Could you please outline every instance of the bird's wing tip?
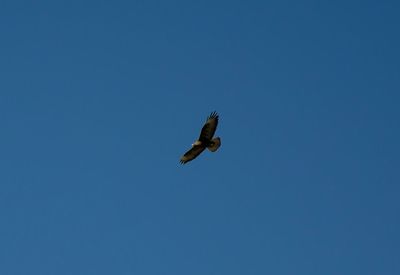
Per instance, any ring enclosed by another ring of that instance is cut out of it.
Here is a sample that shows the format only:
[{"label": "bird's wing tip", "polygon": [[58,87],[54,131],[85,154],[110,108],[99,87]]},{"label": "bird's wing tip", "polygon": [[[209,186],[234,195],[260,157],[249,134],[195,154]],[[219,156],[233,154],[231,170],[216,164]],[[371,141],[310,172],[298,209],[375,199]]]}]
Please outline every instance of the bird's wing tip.
[{"label": "bird's wing tip", "polygon": [[218,119],[219,118],[219,114],[215,111],[211,112],[211,113],[208,118],[209,119],[215,118]]}]

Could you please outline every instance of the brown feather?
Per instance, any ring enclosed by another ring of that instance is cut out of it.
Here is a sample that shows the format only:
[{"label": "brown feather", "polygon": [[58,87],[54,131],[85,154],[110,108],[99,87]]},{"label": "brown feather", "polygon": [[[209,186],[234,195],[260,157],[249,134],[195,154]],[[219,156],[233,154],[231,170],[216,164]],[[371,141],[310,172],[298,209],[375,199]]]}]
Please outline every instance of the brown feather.
[{"label": "brown feather", "polygon": [[194,159],[204,151],[206,147],[202,145],[195,145],[181,157],[180,162],[182,164],[184,164]]},{"label": "brown feather", "polygon": [[219,116],[216,112],[212,112],[209,117],[208,117],[206,122],[202,128],[201,133],[199,139],[201,141],[207,141],[211,140],[215,133],[217,126],[218,126]]}]

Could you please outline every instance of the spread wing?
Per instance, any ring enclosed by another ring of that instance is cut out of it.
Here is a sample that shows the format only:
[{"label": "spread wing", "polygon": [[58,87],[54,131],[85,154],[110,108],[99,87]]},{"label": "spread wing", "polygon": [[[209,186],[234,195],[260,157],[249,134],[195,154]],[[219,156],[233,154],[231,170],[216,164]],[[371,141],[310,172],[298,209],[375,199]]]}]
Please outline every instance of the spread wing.
[{"label": "spread wing", "polygon": [[184,164],[194,159],[201,153],[205,150],[205,147],[201,145],[195,145],[181,157],[180,162],[182,164]]},{"label": "spread wing", "polygon": [[218,124],[219,116],[215,111],[210,114],[210,115],[207,119],[207,120],[202,129],[201,132],[199,139],[201,141],[206,141],[211,140],[214,135]]}]

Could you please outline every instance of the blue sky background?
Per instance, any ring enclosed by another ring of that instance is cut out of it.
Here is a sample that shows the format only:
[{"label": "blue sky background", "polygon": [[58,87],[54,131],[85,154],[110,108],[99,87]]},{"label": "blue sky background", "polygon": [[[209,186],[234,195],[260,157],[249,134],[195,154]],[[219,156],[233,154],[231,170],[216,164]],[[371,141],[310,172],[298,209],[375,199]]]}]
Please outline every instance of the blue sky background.
[{"label": "blue sky background", "polygon": [[[400,36],[399,1],[14,1],[2,0],[0,8],[0,274],[98,275],[105,274],[231,274],[326,274],[400,274],[400,156]],[[220,113],[221,121],[217,132],[222,138],[222,146],[216,154],[207,152],[185,166],[179,165],[179,158],[196,138],[205,119],[213,109]]]}]

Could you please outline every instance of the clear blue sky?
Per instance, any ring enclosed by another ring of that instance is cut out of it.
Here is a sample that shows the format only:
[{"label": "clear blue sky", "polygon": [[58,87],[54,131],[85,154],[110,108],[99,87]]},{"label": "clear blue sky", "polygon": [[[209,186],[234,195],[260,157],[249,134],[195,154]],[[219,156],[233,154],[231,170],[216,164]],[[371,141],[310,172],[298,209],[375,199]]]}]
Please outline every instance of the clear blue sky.
[{"label": "clear blue sky", "polygon": [[[251,274],[308,275],[400,274],[400,35],[399,1],[17,1],[2,0],[0,8],[0,275],[11,275],[167,274],[176,275]],[[222,145],[217,153],[206,152],[186,166],[179,165],[179,158],[196,138],[208,114],[215,109],[221,118],[217,134],[222,137]]]}]

